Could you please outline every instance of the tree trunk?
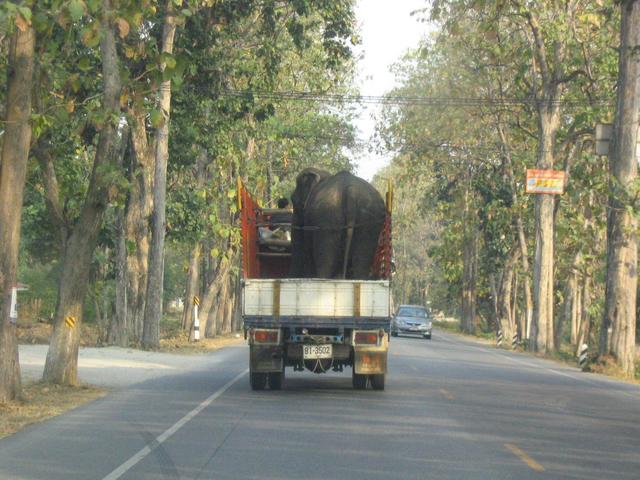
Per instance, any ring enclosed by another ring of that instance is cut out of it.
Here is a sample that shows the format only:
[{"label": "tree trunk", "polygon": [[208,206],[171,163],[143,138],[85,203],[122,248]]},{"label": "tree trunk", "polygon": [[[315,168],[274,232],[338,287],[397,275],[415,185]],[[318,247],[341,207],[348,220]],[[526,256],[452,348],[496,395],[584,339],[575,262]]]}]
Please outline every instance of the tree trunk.
[{"label": "tree trunk", "polygon": [[565,322],[569,323],[570,327],[570,344],[575,345],[577,341],[577,337],[579,326],[578,310],[577,306],[578,292],[578,274],[574,270],[571,274],[566,286],[564,304],[564,314]]},{"label": "tree trunk", "polygon": [[182,329],[191,332],[192,328],[193,318],[194,296],[199,295],[199,281],[200,253],[201,249],[200,242],[197,242],[191,252],[189,266],[187,276],[187,283],[185,291],[184,308],[182,318]]},{"label": "tree trunk", "polygon": [[[554,350],[554,317],[553,313],[554,293],[553,277],[554,245],[554,199],[552,194],[536,194],[535,203],[535,229],[536,241],[533,280],[534,288],[533,294],[532,348],[541,353],[546,353]],[[553,153],[556,135],[559,125],[559,108],[554,102],[556,96],[549,93],[547,102],[549,106],[541,108],[539,119],[539,140],[537,156],[537,168],[542,169],[552,169],[554,160]]]},{"label": "tree trunk", "polygon": [[229,276],[227,275],[224,279],[216,310],[215,329],[215,336],[222,334],[224,330],[225,315],[227,310],[227,304],[229,300]]},{"label": "tree trunk", "polygon": [[517,193],[517,184],[513,170],[513,161],[508,141],[501,123],[498,122],[497,129],[505,152],[506,168],[505,168],[511,187],[511,192],[512,202],[515,210],[515,216],[520,254],[522,265],[524,284],[523,286],[525,299],[525,316],[524,325],[520,332],[524,339],[529,339],[533,314],[533,303],[532,292],[530,282],[530,271],[528,251],[524,224],[520,208],[515,208],[519,205]]},{"label": "tree trunk", "polygon": [[607,272],[604,315],[600,335],[600,355],[612,355],[624,374],[631,378],[634,374],[637,278],[637,232],[638,226],[633,206],[627,199],[633,199],[638,167],[636,154],[640,104],[640,0],[621,1],[621,41],[616,116],[609,163],[610,185],[607,237]]},{"label": "tree trunk", "polygon": [[523,220],[521,215],[518,211],[516,218],[518,233],[518,241],[521,252],[520,254],[522,263],[524,283],[523,287],[525,296],[525,316],[524,325],[522,331],[523,338],[528,339],[530,338],[532,320],[533,318],[533,302],[532,291],[530,281],[530,270],[527,246]]},{"label": "tree trunk", "polygon": [[[186,297],[184,300],[184,307],[182,319],[182,329],[186,330],[192,334],[193,310],[193,297],[199,294],[199,278],[200,264],[201,244],[199,240],[193,247],[191,252],[188,272],[187,276]],[[203,149],[197,159],[196,164],[196,189],[199,191],[204,187],[207,175],[206,176],[208,157],[205,150]]]},{"label": "tree trunk", "polygon": [[216,328],[216,314],[218,306],[218,298],[225,279],[231,267],[232,263],[226,259],[222,259],[213,273],[213,279],[206,288],[205,294],[201,304],[201,324],[200,329],[203,333],[205,337],[210,337],[215,336]]},{"label": "tree trunk", "polygon": [[[517,312],[519,287],[519,276],[518,276],[515,264],[514,263],[513,285],[512,289],[511,308],[511,319],[513,323],[513,332],[517,335],[518,339],[522,339],[522,331],[519,324]],[[516,251],[516,257],[519,257],[518,253]]]},{"label": "tree trunk", "polygon": [[[164,262],[164,244],[166,224],[166,180],[168,157],[168,146],[171,94],[171,80],[166,80],[161,83],[158,93],[158,103],[163,115],[162,125],[156,129],[156,148],[154,176],[154,185],[151,246],[149,260],[149,273],[147,285],[147,303],[145,307],[142,342],[143,347],[147,349],[158,348],[160,336],[159,328],[162,315]],[[166,9],[162,38],[162,53],[172,54],[176,25],[172,0],[167,0]]]},{"label": "tree trunk", "polygon": [[[124,347],[129,346],[130,331],[127,304],[127,251],[126,247],[125,210],[120,207],[116,213],[115,225],[116,229],[115,284],[115,310],[114,319],[110,324],[108,338],[108,342]],[[124,160],[127,148],[130,141],[130,129],[126,126],[122,132],[120,148],[120,152],[118,156],[118,166],[124,171]]]},{"label": "tree trunk", "polygon": [[4,140],[2,146],[2,156],[0,162],[0,253],[0,323],[0,404],[17,398],[21,392],[21,382],[16,327],[16,319],[11,319],[11,307],[14,288],[17,282],[17,271],[23,196],[31,136],[31,127],[29,121],[31,113],[31,96],[33,75],[35,35],[31,26],[23,29],[17,28],[10,42],[9,53]]},{"label": "tree trunk", "polygon": [[476,253],[476,248],[478,233],[475,224],[474,214],[472,214],[471,184],[471,175],[469,169],[466,173],[464,199],[464,224],[463,265],[462,292],[462,303],[461,326],[462,330],[467,333],[474,333],[476,326]]},{"label": "tree trunk", "polygon": [[236,298],[233,279],[230,278],[228,283],[229,285],[229,292],[228,301],[226,306],[224,319],[223,323],[222,334],[228,334],[232,332],[233,314],[236,302]]},{"label": "tree trunk", "polygon": [[582,280],[582,285],[578,287],[578,296],[577,298],[580,303],[576,306],[579,311],[578,315],[580,319],[580,323],[578,336],[576,344],[576,355],[579,355],[580,348],[583,343],[589,344],[591,331],[591,318],[588,311],[590,306],[590,277],[584,276]]},{"label": "tree trunk", "polygon": [[145,121],[146,113],[142,107],[136,105],[129,112],[132,119],[131,130],[130,181],[131,187],[128,200],[125,223],[127,254],[126,276],[127,280],[127,316],[131,336],[137,341],[141,341],[143,328],[143,320],[146,303],[149,251],[149,221],[153,205],[153,175],[155,160],[152,147],[148,143]]},{"label": "tree trunk", "polygon": [[500,282],[498,288],[498,299],[497,303],[499,324],[505,340],[505,345],[510,348],[512,338],[514,331],[513,327],[514,323],[511,317],[511,301],[514,270],[515,256],[515,252],[511,252],[503,268],[502,274],[500,276]]},{"label": "tree trunk", "polygon": [[489,276],[489,283],[491,288],[492,306],[492,311],[494,323],[494,327],[496,334],[501,330],[500,322],[499,309],[499,288],[495,273],[491,273]]},{"label": "tree trunk", "polygon": [[[78,220],[66,244],[62,262],[62,269],[59,281],[58,298],[54,320],[55,324],[46,360],[43,376],[43,380],[53,383],[73,385],[77,383],[77,367],[79,340],[79,331],[82,318],[83,303],[87,291],[91,264],[108,199],[110,184],[104,176],[108,166],[113,164],[117,157],[117,125],[108,121],[102,128],[94,159],[93,169],[86,198]],[[114,29],[110,21],[111,10],[109,0],[104,0],[100,45],[104,83],[104,96],[103,107],[106,112],[119,112],[120,78],[117,60]],[[74,326],[68,326],[66,319],[71,317]]]}]

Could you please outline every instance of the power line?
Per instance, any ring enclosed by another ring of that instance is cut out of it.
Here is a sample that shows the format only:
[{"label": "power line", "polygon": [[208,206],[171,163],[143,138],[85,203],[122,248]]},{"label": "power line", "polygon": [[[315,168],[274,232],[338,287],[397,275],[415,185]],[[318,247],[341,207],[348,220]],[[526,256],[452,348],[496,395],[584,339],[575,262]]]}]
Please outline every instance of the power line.
[{"label": "power line", "polygon": [[[321,92],[283,91],[276,92],[270,91],[246,90],[225,90],[218,93],[222,96],[245,98],[250,99],[255,98],[276,101],[297,101],[335,103],[373,104],[386,105],[416,105],[438,107],[482,107],[536,105],[542,101],[534,97],[512,98],[450,97],[407,95],[386,95],[382,96],[343,94]],[[547,102],[551,105],[572,106],[579,106],[612,105],[612,100],[566,99]]]}]

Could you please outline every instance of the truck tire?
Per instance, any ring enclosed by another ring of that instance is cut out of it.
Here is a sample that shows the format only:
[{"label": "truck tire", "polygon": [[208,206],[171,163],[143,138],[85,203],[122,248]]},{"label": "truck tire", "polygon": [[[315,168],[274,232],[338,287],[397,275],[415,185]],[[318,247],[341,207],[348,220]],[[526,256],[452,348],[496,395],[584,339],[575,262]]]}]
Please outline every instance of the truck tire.
[{"label": "truck tire", "polygon": [[284,379],[284,370],[281,372],[272,372],[268,374],[269,385],[271,390],[281,390],[282,388],[283,383]]},{"label": "truck tire", "polygon": [[262,373],[250,372],[250,382],[252,390],[264,390],[267,382],[267,373]]},{"label": "truck tire", "polygon": [[385,389],[385,374],[373,374],[375,375],[370,375],[370,380],[373,390],[380,390],[380,391]]},{"label": "truck tire", "polygon": [[354,369],[352,373],[352,380],[353,388],[357,390],[365,390],[367,385],[367,381],[368,379],[367,375],[360,374],[356,374]]}]

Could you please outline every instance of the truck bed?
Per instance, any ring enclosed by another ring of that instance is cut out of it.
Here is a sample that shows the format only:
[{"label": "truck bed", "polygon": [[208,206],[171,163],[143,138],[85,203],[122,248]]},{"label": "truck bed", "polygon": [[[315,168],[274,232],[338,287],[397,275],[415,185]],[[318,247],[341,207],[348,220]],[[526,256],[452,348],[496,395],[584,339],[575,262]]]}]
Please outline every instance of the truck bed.
[{"label": "truck bed", "polygon": [[369,280],[293,279],[244,279],[242,310],[245,327],[294,327],[298,326],[313,327],[380,328],[389,329],[390,307],[390,286],[388,280]]}]

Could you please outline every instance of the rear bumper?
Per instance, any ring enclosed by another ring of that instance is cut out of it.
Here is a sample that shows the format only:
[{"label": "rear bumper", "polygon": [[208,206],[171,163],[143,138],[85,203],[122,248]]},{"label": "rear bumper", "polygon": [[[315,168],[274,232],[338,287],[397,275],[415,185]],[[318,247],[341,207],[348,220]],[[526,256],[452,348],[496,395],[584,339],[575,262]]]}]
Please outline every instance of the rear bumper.
[{"label": "rear bumper", "polygon": [[427,335],[431,335],[433,329],[417,330],[402,329],[396,328],[398,329],[393,330],[394,333],[404,335],[422,336]]},{"label": "rear bumper", "polygon": [[297,327],[316,328],[351,328],[361,330],[383,329],[388,333],[390,328],[390,318],[386,317],[337,317],[311,316],[295,317],[283,316],[279,317],[269,316],[251,316],[245,315],[243,318],[245,328],[293,328]]}]

